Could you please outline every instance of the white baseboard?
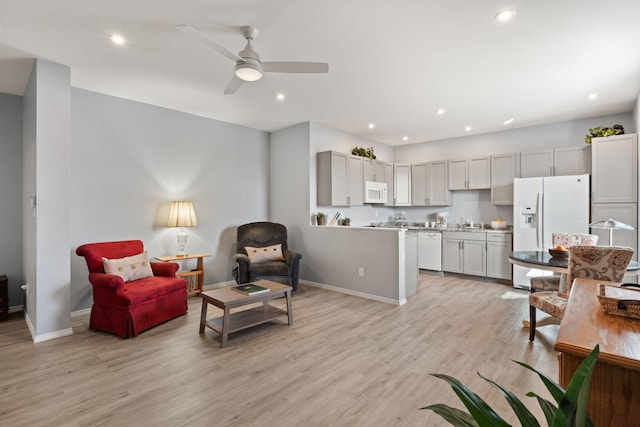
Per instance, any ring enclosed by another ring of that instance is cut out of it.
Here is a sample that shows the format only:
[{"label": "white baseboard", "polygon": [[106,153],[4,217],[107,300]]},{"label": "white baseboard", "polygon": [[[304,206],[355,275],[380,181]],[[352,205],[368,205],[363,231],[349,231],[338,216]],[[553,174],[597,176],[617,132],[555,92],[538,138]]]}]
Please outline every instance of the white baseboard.
[{"label": "white baseboard", "polygon": [[407,303],[406,298],[398,300],[393,299],[370,294],[362,292],[334,286],[321,283],[304,280],[300,280],[299,283],[332,291],[359,297],[376,301],[396,305],[403,305]]},{"label": "white baseboard", "polygon": [[86,308],[88,309],[83,309],[71,312],[71,318],[75,318],[83,316],[89,315],[91,311],[91,308]]},{"label": "white baseboard", "polygon": [[[395,305],[403,305],[407,303],[407,299],[396,300],[366,293],[352,290],[316,282],[304,280],[299,280],[299,283],[332,291],[377,301]],[[204,291],[231,286],[237,283],[233,281],[228,281],[205,285],[203,287]]]},{"label": "white baseboard", "polygon": [[23,305],[19,305],[17,306],[12,306],[8,308],[8,313],[22,312],[23,310]]},{"label": "white baseboard", "polygon": [[35,330],[27,313],[26,312],[24,317],[27,325],[32,337],[33,342],[37,343],[50,340],[67,336],[73,335],[73,329],[69,328],[57,331],[51,332],[46,334],[36,335]]},{"label": "white baseboard", "polygon": [[71,328],[67,328],[67,329],[56,331],[49,333],[35,336],[33,340],[35,344],[36,343],[37,343],[50,340],[67,336],[73,335],[73,329]]}]

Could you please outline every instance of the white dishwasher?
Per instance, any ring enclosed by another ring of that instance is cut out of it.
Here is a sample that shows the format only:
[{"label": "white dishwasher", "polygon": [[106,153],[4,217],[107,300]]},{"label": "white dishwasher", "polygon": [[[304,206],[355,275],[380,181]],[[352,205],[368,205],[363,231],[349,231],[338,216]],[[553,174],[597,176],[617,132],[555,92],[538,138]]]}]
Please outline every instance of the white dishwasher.
[{"label": "white dishwasher", "polygon": [[418,233],[418,268],[436,271],[442,271],[442,232],[430,232],[422,231]]}]

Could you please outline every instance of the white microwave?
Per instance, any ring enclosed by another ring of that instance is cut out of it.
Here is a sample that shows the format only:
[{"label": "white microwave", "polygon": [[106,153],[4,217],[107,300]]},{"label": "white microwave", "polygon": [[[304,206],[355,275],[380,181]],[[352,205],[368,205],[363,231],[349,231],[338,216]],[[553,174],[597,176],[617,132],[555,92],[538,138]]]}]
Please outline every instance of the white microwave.
[{"label": "white microwave", "polygon": [[365,181],[365,203],[387,203],[387,184],[382,182]]}]

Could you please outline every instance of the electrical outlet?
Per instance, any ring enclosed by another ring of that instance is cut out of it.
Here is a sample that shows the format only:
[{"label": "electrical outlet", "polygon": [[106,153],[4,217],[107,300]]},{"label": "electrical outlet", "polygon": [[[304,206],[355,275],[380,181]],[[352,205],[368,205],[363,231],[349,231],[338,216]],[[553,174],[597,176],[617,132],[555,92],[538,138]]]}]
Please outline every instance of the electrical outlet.
[{"label": "electrical outlet", "polygon": [[360,277],[364,277],[364,269],[363,267],[359,267],[358,272],[358,276]]}]

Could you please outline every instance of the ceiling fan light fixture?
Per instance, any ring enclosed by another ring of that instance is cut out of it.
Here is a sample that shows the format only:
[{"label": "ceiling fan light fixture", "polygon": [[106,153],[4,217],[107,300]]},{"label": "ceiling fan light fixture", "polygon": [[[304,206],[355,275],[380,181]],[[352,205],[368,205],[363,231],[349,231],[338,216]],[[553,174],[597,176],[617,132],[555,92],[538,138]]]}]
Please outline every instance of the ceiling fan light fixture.
[{"label": "ceiling fan light fixture", "polygon": [[500,22],[505,22],[510,20],[516,15],[516,11],[514,10],[504,10],[499,12],[495,15],[495,19]]},{"label": "ceiling fan light fixture", "polygon": [[235,75],[242,80],[250,82],[256,81],[261,79],[263,75],[262,67],[260,65],[247,62],[236,64],[235,71]]}]

